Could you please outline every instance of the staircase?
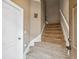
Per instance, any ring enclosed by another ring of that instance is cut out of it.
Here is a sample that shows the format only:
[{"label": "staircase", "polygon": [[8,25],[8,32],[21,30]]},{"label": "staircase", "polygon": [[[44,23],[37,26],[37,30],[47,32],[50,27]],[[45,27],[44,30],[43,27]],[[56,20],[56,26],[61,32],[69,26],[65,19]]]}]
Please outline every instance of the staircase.
[{"label": "staircase", "polygon": [[60,24],[58,23],[56,24],[50,24],[46,25],[44,31],[42,35],[42,42],[35,43],[35,46],[30,48],[31,49],[29,53],[27,55],[27,59],[68,59],[66,51],[64,38],[61,28]]},{"label": "staircase", "polygon": [[58,23],[56,24],[50,24],[46,25],[44,32],[42,36],[42,41],[47,42],[54,44],[62,45],[65,46],[65,43],[63,33],[61,27],[62,26]]}]

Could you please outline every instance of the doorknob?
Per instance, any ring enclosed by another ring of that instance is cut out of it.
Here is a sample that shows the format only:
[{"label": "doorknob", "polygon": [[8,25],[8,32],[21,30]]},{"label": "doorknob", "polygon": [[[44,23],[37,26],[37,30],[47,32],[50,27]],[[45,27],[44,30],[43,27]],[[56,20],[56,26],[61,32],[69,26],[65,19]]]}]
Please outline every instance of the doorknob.
[{"label": "doorknob", "polygon": [[20,36],[18,39],[19,40],[21,40]]}]

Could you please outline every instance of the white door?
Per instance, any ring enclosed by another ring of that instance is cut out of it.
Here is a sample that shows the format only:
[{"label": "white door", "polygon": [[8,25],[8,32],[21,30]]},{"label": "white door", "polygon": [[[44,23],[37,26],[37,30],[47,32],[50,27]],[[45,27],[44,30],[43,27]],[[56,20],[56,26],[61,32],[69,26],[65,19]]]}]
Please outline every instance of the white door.
[{"label": "white door", "polygon": [[3,27],[2,30],[3,28],[2,36],[3,34],[3,40],[2,38],[3,44],[2,43],[3,47],[3,59],[23,59],[23,18],[21,17],[23,17],[20,9],[16,7],[9,3],[3,1],[2,3],[2,7],[3,11],[2,12],[3,16],[2,14],[3,22],[2,21],[3,25],[2,23]]}]

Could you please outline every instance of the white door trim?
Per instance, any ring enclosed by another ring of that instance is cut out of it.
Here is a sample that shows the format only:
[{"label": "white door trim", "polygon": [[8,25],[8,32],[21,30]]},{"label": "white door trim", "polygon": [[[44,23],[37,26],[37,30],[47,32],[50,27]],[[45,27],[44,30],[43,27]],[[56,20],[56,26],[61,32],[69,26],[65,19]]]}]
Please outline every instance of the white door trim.
[{"label": "white door trim", "polygon": [[23,8],[18,5],[10,0],[2,0],[6,3],[12,4],[10,5],[21,10],[23,14]]}]

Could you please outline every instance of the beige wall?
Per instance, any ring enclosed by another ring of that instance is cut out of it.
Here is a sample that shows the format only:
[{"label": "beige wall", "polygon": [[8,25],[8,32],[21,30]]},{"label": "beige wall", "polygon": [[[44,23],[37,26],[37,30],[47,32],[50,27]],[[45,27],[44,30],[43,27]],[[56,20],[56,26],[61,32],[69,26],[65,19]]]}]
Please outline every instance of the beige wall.
[{"label": "beige wall", "polygon": [[60,0],[60,8],[63,13],[63,14],[65,17],[68,24],[69,24],[69,0]]},{"label": "beige wall", "polygon": [[[29,27],[31,26],[29,24],[30,23],[30,0],[11,0],[24,9],[24,32],[25,32],[25,35],[24,36],[26,36],[24,37],[25,39],[24,39],[24,44],[28,44],[30,40],[29,40],[29,33],[30,31],[29,31]],[[24,49],[25,49],[25,46]],[[26,37],[26,38],[25,37]]]},{"label": "beige wall", "polygon": [[58,23],[59,21],[59,0],[46,0],[46,19],[47,19],[49,23]]},{"label": "beige wall", "polygon": [[[42,2],[38,1],[31,0],[31,12],[30,25],[30,40],[32,40],[36,38],[41,32],[41,3]],[[36,19],[34,16],[35,13],[39,14],[38,15],[38,17]]]}]

